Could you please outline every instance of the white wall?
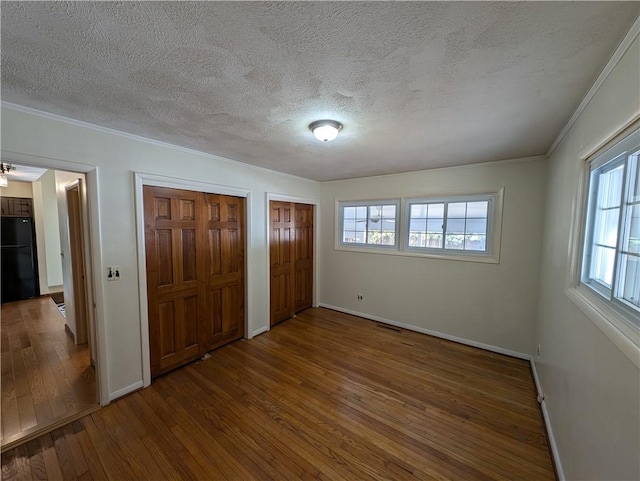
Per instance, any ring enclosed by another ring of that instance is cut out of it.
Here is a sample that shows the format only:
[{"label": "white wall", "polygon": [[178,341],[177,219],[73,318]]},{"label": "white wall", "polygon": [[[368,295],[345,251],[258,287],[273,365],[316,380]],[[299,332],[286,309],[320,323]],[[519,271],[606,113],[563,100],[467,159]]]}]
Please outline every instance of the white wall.
[{"label": "white wall", "polygon": [[42,175],[40,179],[43,201],[43,219],[44,237],[46,253],[47,281],[49,287],[61,286],[63,282],[62,260],[60,255],[61,251],[60,230],[56,184],[56,175],[55,171],[49,170]]},{"label": "white wall", "polygon": [[542,345],[542,354],[536,362],[550,418],[566,478],[572,480],[640,480],[640,371],[574,304],[565,293],[568,280],[568,251],[573,204],[580,174],[581,157],[606,141],[616,131],[640,113],[640,46],[637,38],[587,106],[549,160],[548,195],[540,286],[539,316],[534,341]]},{"label": "white wall", "polygon": [[[321,245],[323,266],[321,303],[464,339],[520,353],[530,354],[536,312],[546,176],[546,158],[527,161],[470,166],[324,183],[322,187],[322,224],[325,234]],[[499,264],[492,264],[342,251],[334,250],[335,199],[367,199],[454,193],[495,191],[505,187],[501,255]],[[357,292],[364,294],[364,301],[356,301]]]},{"label": "white wall", "polygon": [[38,260],[38,270],[40,294],[44,295],[51,292],[48,286],[47,265],[47,255],[45,241],[44,218],[43,220],[44,202],[42,192],[42,186],[40,180],[32,182],[33,204],[33,213],[36,236],[36,244]]},{"label": "white wall", "polygon": [[[268,192],[316,199],[320,199],[320,185],[315,182],[181,149],[97,130],[2,106],[2,158],[8,161],[54,166],[59,169],[74,170],[73,165],[97,166],[97,175],[87,174],[89,188],[98,189],[98,205],[92,205],[92,235],[99,237],[101,246],[93,255],[100,264],[96,266],[96,295],[99,329],[106,344],[98,357],[101,362],[106,355],[106,376],[101,387],[103,397],[119,396],[142,385],[142,373],[134,192],[134,171],[226,185],[251,190],[250,213],[247,241],[252,262],[248,266],[248,294],[249,334],[268,326],[269,320],[266,209],[265,200]],[[102,282],[107,265],[122,265],[121,282]],[[92,186],[93,178],[98,184]]]}]

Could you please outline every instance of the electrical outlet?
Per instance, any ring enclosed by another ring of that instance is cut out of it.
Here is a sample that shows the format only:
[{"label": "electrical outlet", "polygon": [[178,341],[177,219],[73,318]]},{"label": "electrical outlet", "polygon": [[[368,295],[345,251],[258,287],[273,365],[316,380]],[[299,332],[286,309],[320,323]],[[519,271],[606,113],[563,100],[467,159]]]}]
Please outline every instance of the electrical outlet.
[{"label": "electrical outlet", "polygon": [[357,296],[357,300],[359,301],[363,301],[363,299],[364,297],[362,293],[358,293]]},{"label": "electrical outlet", "polygon": [[541,344],[537,344],[537,356],[540,356],[541,354]]},{"label": "electrical outlet", "polygon": [[118,281],[120,280],[120,276],[121,270],[120,266],[108,266],[107,269],[107,280],[110,281]]}]

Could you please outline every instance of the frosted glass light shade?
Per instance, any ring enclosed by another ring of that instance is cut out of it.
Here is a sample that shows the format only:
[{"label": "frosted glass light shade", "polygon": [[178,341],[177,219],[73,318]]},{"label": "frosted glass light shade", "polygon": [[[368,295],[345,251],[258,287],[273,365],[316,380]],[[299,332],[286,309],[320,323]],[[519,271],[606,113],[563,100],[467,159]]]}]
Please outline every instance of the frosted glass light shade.
[{"label": "frosted glass light shade", "polygon": [[309,128],[313,133],[316,138],[321,141],[331,141],[335,139],[342,128],[342,124],[336,121],[332,120],[321,120],[313,122],[309,126]]}]

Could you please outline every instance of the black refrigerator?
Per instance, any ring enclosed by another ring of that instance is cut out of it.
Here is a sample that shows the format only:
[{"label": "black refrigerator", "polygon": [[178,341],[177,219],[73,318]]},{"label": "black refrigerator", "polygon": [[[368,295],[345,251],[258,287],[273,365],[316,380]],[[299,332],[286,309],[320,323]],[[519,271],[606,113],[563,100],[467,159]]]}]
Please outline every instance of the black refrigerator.
[{"label": "black refrigerator", "polygon": [[1,250],[0,254],[1,272],[1,297],[0,302],[4,303],[31,298],[39,296],[39,285],[34,223],[31,217],[4,217],[0,217],[1,225],[0,240]]}]

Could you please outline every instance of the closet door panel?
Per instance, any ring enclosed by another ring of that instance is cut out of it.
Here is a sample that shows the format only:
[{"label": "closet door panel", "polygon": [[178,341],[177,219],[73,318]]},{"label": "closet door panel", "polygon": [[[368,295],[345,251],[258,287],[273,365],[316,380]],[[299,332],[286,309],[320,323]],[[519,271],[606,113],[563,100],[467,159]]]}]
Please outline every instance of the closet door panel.
[{"label": "closet door panel", "polygon": [[202,316],[203,283],[198,280],[198,257],[202,250],[197,237],[197,228],[198,193],[173,189],[144,186],[144,205],[147,284],[151,369],[152,378],[199,357],[198,333]]},{"label": "closet door panel", "polygon": [[292,316],[295,312],[295,306],[293,296],[294,288],[295,244],[294,204],[286,202],[270,201],[270,279],[271,301],[271,322],[272,326]]},{"label": "closet door panel", "polygon": [[205,230],[207,252],[205,264],[207,288],[207,318],[203,331],[201,343],[203,350],[209,350],[244,336],[244,282],[245,263],[244,248],[244,199],[230,196],[204,194],[204,202],[205,206],[203,223]]}]

